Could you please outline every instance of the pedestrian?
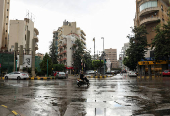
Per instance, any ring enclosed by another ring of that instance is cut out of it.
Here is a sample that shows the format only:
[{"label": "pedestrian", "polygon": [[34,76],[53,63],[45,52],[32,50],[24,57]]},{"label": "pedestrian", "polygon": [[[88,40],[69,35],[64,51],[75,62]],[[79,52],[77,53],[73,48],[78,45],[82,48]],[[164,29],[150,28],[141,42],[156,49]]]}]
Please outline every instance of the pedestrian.
[{"label": "pedestrian", "polygon": [[68,69],[66,72],[66,78],[68,78]]}]

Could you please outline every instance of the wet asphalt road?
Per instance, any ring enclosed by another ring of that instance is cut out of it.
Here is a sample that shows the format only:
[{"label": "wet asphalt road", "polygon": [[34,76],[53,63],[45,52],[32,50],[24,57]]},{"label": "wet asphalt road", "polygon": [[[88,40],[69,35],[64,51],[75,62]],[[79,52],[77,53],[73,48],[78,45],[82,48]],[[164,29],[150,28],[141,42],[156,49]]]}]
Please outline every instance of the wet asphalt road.
[{"label": "wet asphalt road", "polygon": [[[170,116],[170,78],[153,78],[152,80],[146,79],[138,79],[135,77],[129,77],[125,74],[122,76],[118,75],[101,79],[89,78],[90,82],[90,87],[85,86],[85,85],[79,88],[76,84],[75,79],[70,79],[71,77],[68,79],[52,80],[19,80],[21,81],[13,80],[0,80],[0,105],[5,105],[9,108],[14,110],[22,116],[128,116],[132,115],[137,116]],[[0,116],[4,113],[1,111]]]}]

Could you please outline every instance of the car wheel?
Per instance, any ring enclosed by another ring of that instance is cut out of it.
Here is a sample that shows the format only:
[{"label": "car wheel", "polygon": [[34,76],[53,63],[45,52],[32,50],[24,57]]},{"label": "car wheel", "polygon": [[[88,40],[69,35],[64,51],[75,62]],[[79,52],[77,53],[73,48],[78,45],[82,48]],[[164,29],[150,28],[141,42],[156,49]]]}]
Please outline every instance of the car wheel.
[{"label": "car wheel", "polygon": [[17,79],[18,80],[22,79],[18,76]]},{"label": "car wheel", "polygon": [[8,76],[5,76],[5,80],[8,80]]}]

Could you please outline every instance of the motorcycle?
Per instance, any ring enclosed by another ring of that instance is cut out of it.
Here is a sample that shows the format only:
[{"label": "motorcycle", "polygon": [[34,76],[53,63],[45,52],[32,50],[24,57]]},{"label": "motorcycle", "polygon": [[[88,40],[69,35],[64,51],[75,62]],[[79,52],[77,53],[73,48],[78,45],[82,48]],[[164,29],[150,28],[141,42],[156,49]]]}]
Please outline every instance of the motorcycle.
[{"label": "motorcycle", "polygon": [[87,85],[88,88],[90,84],[89,81],[87,82],[80,79],[78,79],[77,82],[78,87],[82,86],[83,85]]}]

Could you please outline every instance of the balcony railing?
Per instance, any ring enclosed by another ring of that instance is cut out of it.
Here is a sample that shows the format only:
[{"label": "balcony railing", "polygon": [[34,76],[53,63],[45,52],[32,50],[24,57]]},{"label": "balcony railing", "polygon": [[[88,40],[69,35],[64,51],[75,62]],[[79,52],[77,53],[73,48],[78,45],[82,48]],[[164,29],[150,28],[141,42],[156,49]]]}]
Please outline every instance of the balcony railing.
[{"label": "balcony railing", "polygon": [[64,47],[68,44],[63,44],[63,48]]},{"label": "balcony railing", "polygon": [[139,14],[139,16],[142,16],[156,11],[159,11],[161,9],[158,7],[151,7],[153,8],[149,8],[142,10]]},{"label": "balcony railing", "polygon": [[38,42],[39,41],[37,36],[34,36],[35,42]]},{"label": "balcony railing", "polygon": [[145,24],[146,24],[159,21],[160,19],[160,17],[149,17],[147,18],[146,18],[140,21],[140,25]]}]

